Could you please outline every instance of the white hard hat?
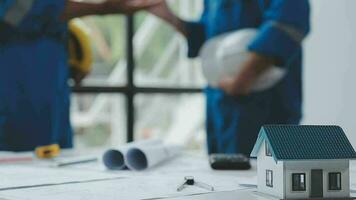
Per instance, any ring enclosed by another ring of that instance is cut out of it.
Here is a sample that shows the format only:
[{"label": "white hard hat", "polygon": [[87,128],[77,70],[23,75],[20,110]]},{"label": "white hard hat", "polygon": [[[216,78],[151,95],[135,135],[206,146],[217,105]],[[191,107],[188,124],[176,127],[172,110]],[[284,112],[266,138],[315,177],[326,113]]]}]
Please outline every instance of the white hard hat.
[{"label": "white hard hat", "polygon": [[[227,33],[216,37],[206,42],[202,48],[200,54],[202,61],[203,73],[210,86],[217,87],[219,83],[222,79],[237,76],[240,72],[243,64],[247,59],[249,51],[248,50],[248,45],[254,40],[257,35],[258,31],[257,29],[245,29],[237,31],[231,33]],[[287,70],[277,66],[273,66],[259,77],[253,86],[251,91],[262,91],[270,88],[277,84],[286,74]]]}]

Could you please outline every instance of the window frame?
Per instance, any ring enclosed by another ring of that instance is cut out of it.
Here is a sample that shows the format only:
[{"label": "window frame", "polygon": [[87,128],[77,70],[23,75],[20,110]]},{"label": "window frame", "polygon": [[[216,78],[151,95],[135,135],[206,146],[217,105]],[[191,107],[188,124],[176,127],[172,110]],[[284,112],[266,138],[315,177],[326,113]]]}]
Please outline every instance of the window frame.
[{"label": "window frame", "polygon": [[[328,190],[331,191],[341,191],[342,189],[342,173],[340,172],[329,172],[328,175]],[[335,178],[336,176],[336,181],[339,181],[340,184],[339,187],[337,187],[333,188],[332,186],[331,177],[332,175],[336,175]]]},{"label": "window frame", "polygon": [[203,93],[203,88],[173,87],[166,87],[163,85],[160,87],[137,87],[134,82],[135,59],[134,54],[134,37],[135,31],[134,27],[135,21],[134,15],[128,15],[126,18],[126,48],[127,72],[126,74],[127,82],[125,86],[76,86],[72,87],[72,92],[76,94],[123,94],[126,98],[126,122],[127,126],[126,131],[126,139],[128,143],[134,141],[135,113],[135,107],[134,102],[136,94],[162,94],[166,95],[185,94],[196,94]]},{"label": "window frame", "polygon": [[266,186],[272,188],[273,188],[273,170],[268,170],[267,168],[266,173]]},{"label": "window frame", "polygon": [[[306,173],[292,173],[292,191],[295,192],[305,192],[306,190]],[[297,176],[299,180],[298,185],[299,186],[294,185],[295,181],[295,179]],[[301,186],[302,184],[301,179],[302,181],[301,177],[305,178],[304,179],[302,188]]]}]

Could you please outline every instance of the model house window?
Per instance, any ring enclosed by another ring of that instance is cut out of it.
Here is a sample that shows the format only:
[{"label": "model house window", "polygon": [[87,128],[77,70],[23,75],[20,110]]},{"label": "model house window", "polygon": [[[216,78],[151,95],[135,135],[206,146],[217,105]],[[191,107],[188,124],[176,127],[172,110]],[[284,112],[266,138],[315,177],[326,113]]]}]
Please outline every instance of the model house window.
[{"label": "model house window", "polygon": [[273,171],[271,170],[266,170],[266,186],[271,187],[273,187]]},{"label": "model house window", "polygon": [[306,191],[306,177],[305,173],[295,173],[293,174],[292,175],[292,190],[295,191]]},{"label": "model house window", "polygon": [[341,190],[341,173],[329,173],[329,190]]},{"label": "model house window", "polygon": [[270,147],[267,141],[265,141],[265,146],[266,156],[272,156],[272,154],[270,148]]}]

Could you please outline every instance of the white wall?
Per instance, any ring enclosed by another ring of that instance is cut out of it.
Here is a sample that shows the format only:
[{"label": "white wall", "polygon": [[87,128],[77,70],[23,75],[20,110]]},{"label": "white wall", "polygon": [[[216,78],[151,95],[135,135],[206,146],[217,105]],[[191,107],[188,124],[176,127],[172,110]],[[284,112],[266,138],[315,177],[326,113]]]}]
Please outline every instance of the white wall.
[{"label": "white wall", "polygon": [[313,12],[312,23],[312,32],[305,44],[306,53],[305,62],[305,80],[304,87],[305,91],[304,124],[334,124],[341,125],[345,130],[354,146],[356,146],[356,11],[356,0],[311,0]]},{"label": "white wall", "polygon": [[[309,198],[310,194],[311,186],[311,169],[323,169],[323,193],[324,197],[333,198],[340,198],[349,197],[350,193],[349,164],[349,160],[322,160],[318,161],[285,161],[285,187],[286,197],[292,199],[302,199]],[[306,192],[293,192],[292,189],[292,177],[291,179],[293,173],[306,173]],[[328,188],[328,174],[331,172],[341,172],[341,185],[342,191],[330,191]]]},{"label": "white wall", "polygon": [[[258,191],[263,193],[272,195],[281,199],[284,199],[284,190],[283,173],[284,171],[283,166],[283,162],[281,161],[280,160],[277,164],[275,161],[272,157],[265,156],[265,143],[264,141],[260,148],[257,158],[258,190]],[[273,188],[266,186],[266,170],[272,170],[273,172]]]}]

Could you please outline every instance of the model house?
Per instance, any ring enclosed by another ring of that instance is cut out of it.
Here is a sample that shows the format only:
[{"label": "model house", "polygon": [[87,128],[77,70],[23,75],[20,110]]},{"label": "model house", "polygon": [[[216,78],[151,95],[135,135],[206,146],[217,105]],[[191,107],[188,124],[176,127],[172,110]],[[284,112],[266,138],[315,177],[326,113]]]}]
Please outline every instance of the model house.
[{"label": "model house", "polygon": [[253,150],[250,157],[257,157],[258,191],[282,199],[334,198],[350,198],[350,190],[349,159],[356,159],[356,153],[341,127],[335,126],[297,126],[273,125],[262,127]]}]

